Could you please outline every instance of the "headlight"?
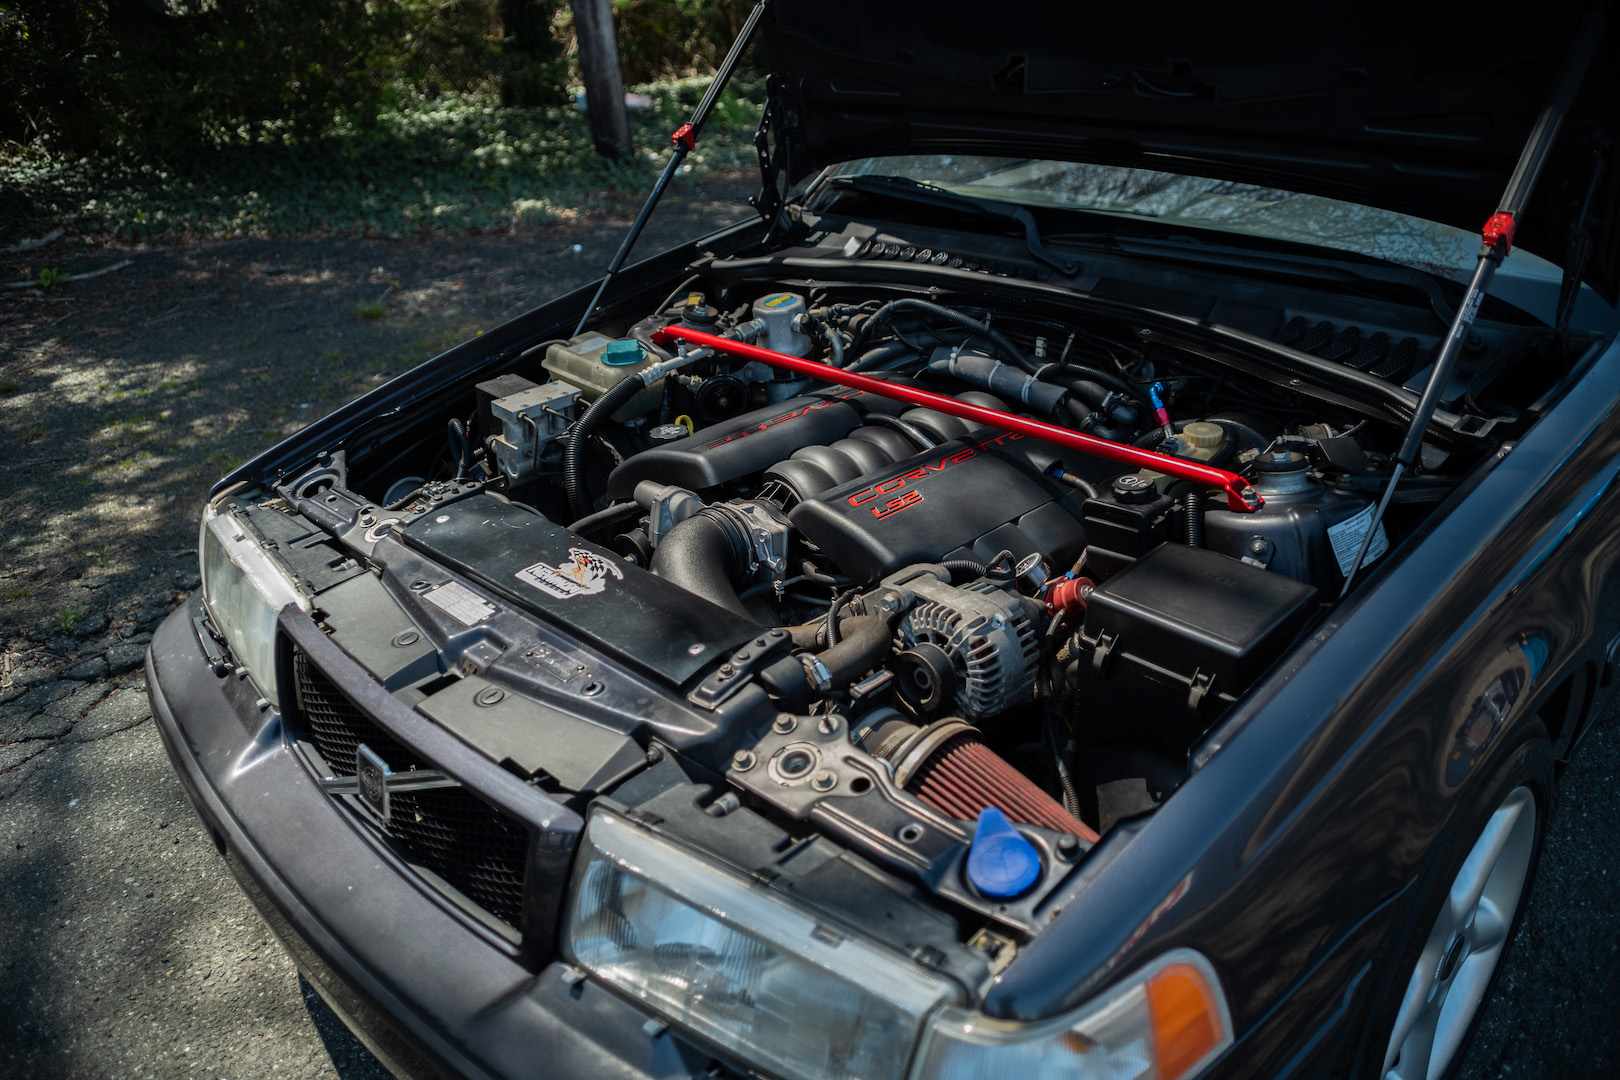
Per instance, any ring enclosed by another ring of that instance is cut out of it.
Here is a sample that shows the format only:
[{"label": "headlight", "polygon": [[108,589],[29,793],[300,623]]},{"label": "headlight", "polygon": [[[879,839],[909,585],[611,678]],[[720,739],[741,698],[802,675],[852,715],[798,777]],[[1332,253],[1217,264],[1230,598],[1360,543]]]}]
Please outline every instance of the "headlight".
[{"label": "headlight", "polygon": [[764,887],[732,875],[609,812],[599,810],[591,815],[570,896],[564,946],[574,962],[680,1027],[702,1036],[768,1073],[807,1080],[903,1076],[925,1017],[941,1004],[961,999],[957,987],[877,945],[850,936],[776,897]]},{"label": "headlight", "polygon": [[928,1026],[913,1075],[916,1080],[1028,1080],[1032,1077],[1080,1080],[1174,1080],[1192,1076],[1232,1044],[1231,1027],[1224,998],[1208,961],[1192,950],[1175,950],[1161,957],[1097,999],[1064,1016],[1031,1025],[998,1021],[959,1007],[944,1007]]},{"label": "headlight", "polygon": [[307,612],[311,603],[249,533],[229,513],[218,513],[212,506],[204,512],[199,552],[204,600],[214,624],[263,697],[279,708],[274,662],[277,616],[290,603]]}]

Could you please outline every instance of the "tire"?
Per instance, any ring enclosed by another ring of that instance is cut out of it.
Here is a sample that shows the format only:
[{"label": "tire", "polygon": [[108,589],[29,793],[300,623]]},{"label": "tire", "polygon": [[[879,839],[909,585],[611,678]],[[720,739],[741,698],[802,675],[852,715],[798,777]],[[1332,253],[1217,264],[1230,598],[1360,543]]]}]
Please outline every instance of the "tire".
[{"label": "tire", "polygon": [[1421,893],[1400,945],[1391,950],[1381,985],[1383,989],[1361,1047],[1359,1076],[1382,1080],[1448,1080],[1456,1074],[1502,969],[1502,961],[1522,919],[1542,847],[1554,778],[1550,744],[1539,723],[1520,737],[1489,778],[1464,797],[1428,860]]}]

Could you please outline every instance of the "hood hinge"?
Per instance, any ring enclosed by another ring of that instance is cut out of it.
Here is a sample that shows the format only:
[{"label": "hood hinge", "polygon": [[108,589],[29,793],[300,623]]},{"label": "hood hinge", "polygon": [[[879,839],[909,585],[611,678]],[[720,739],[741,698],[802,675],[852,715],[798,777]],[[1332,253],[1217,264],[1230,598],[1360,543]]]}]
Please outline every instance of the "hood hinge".
[{"label": "hood hinge", "polygon": [[769,243],[778,233],[790,230],[793,223],[787,209],[786,196],[793,182],[793,157],[796,152],[803,155],[804,145],[800,127],[800,114],[786,75],[774,72],[767,79],[767,102],[754,138],[761,180],[761,191],[749,200],[769,227],[763,242]]}]

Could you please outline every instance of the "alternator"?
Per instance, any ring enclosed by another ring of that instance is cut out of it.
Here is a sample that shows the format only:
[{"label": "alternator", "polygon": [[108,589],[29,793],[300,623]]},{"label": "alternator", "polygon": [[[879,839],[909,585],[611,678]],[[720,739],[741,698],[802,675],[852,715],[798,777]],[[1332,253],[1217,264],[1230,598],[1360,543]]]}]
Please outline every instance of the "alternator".
[{"label": "alternator", "polygon": [[939,579],[942,567],[908,567],[884,580],[883,590],[899,594],[908,609],[895,628],[904,650],[896,658],[896,674],[902,694],[923,711],[933,711],[951,701],[954,713],[968,720],[986,719],[1000,713],[1032,695],[1039,650],[1038,633],[1015,590],[985,579],[957,587]]}]

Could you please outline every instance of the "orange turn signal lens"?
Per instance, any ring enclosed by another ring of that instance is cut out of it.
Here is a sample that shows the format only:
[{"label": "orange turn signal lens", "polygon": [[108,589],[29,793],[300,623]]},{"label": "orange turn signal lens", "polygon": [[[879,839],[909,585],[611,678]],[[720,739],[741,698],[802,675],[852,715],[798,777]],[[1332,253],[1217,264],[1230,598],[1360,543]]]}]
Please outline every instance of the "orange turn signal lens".
[{"label": "orange turn signal lens", "polygon": [[1159,1080],[1176,1080],[1187,1075],[1225,1040],[1220,1007],[1203,974],[1190,963],[1175,963],[1155,974],[1146,985],[1155,1042]]}]

